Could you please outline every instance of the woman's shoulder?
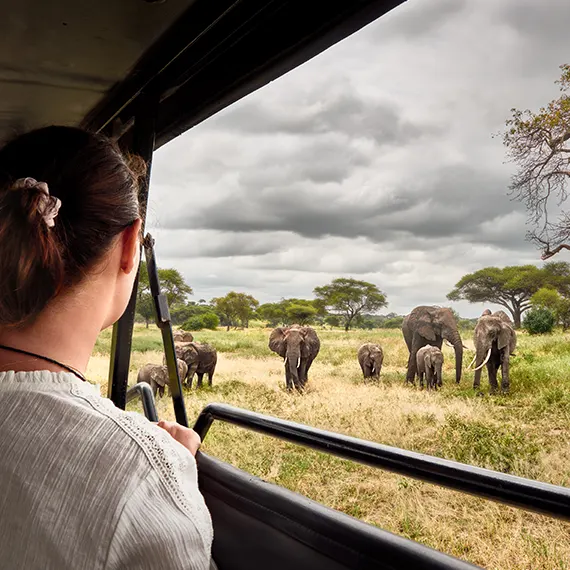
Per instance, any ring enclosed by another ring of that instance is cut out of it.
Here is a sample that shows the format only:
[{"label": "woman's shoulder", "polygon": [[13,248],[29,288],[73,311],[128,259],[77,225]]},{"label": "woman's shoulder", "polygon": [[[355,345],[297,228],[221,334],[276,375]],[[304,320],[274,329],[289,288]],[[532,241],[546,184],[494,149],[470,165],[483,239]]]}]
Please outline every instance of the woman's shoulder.
[{"label": "woman's shoulder", "polygon": [[166,500],[195,521],[206,522],[206,530],[202,529],[207,535],[211,534],[211,526],[209,514],[198,488],[198,481],[196,461],[192,454],[165,431],[139,413],[120,410],[108,399],[101,396],[93,386],[75,384],[71,391],[74,396],[83,400],[96,413],[114,423],[123,437],[135,443],[146,459],[150,468],[150,475],[146,477],[146,481],[156,481],[161,487]]}]

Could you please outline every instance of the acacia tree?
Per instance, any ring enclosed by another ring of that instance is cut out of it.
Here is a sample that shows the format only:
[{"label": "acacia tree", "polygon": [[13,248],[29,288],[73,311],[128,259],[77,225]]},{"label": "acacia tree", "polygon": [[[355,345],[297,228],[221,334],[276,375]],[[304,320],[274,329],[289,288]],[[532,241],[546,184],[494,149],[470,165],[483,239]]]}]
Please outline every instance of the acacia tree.
[{"label": "acacia tree", "polygon": [[338,278],[333,280],[330,284],[314,288],[314,294],[327,309],[343,316],[345,332],[349,330],[355,318],[363,313],[374,313],[387,305],[386,295],[374,284],[349,278]]},{"label": "acacia tree", "polygon": [[472,303],[487,302],[503,306],[511,313],[515,327],[520,328],[522,314],[532,306],[531,297],[543,287],[550,287],[564,293],[570,289],[570,263],[547,263],[542,269],[532,265],[503,267],[505,268],[488,267],[462,277],[455,287],[446,297],[452,301],[465,300]]},{"label": "acacia tree", "polygon": [[554,218],[549,216],[549,208],[554,199],[556,206],[564,203],[568,196],[568,183],[570,179],[570,65],[561,65],[561,76],[557,82],[561,91],[561,96],[536,112],[511,109],[512,117],[506,121],[506,130],[503,135],[503,142],[506,148],[508,157],[517,165],[518,169],[511,181],[510,192],[515,198],[525,203],[533,229],[527,233],[527,238],[538,246],[542,251],[542,259],[550,258],[563,249],[570,249],[570,213],[563,211]]},{"label": "acacia tree", "polygon": [[211,303],[214,305],[216,311],[222,318],[223,323],[229,332],[231,326],[238,326],[238,324],[247,327],[250,318],[253,312],[260,304],[253,296],[232,291],[225,296],[212,299]]}]

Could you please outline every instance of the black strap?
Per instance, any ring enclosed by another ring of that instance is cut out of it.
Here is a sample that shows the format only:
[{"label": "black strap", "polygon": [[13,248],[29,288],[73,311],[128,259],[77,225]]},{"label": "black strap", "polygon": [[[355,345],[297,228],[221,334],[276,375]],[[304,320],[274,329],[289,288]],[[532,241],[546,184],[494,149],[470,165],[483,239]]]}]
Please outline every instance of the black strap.
[{"label": "black strap", "polygon": [[73,367],[64,364],[54,359],[34,353],[25,350],[7,346],[0,344],[0,349],[6,350],[37,358],[51,363],[58,366],[71,373],[83,381],[87,381],[84,375]]}]

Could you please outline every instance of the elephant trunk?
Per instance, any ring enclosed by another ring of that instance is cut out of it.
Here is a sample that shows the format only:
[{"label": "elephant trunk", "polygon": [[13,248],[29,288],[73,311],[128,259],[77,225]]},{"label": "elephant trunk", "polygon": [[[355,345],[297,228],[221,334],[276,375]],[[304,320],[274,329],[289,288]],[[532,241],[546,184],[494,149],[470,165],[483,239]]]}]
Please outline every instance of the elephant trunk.
[{"label": "elephant trunk", "polygon": [[300,360],[300,350],[288,350],[286,356],[286,362],[292,378],[293,384],[296,389],[300,384],[299,374]]},{"label": "elephant trunk", "polygon": [[455,353],[456,369],[456,383],[460,383],[462,371],[463,349],[463,344],[460,335],[458,331],[453,331],[453,332],[448,339],[452,344],[454,348]]},{"label": "elephant trunk", "polygon": [[436,366],[435,383],[436,387],[442,385],[442,363],[438,363]]}]

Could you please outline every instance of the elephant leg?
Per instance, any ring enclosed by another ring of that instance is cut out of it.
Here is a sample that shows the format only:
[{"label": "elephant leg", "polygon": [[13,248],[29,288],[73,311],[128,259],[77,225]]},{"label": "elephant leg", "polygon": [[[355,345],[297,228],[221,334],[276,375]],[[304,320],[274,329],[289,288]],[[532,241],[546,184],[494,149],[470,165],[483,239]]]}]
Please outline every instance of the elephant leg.
[{"label": "elephant leg", "polygon": [[495,394],[498,390],[497,377],[497,371],[498,369],[496,364],[493,360],[495,359],[490,359],[487,364],[488,378],[489,376],[490,392],[491,394]]},{"label": "elephant leg", "polygon": [[293,385],[292,378],[289,368],[286,364],[285,366],[286,386],[287,390],[291,391],[293,389]]},{"label": "elephant leg", "polygon": [[203,378],[204,374],[203,372],[199,372],[198,374],[197,372],[197,388],[202,388]]},{"label": "elephant leg", "polygon": [[424,381],[424,374],[423,372],[419,372],[418,374],[419,380],[419,385],[421,389],[423,389]]},{"label": "elephant leg", "polygon": [[161,398],[163,397],[165,392],[165,388],[164,386],[160,386],[158,389],[158,393]]},{"label": "elephant leg", "polygon": [[303,388],[308,381],[308,372],[311,366],[314,358],[310,358],[304,359],[302,357],[299,370],[299,377],[302,382]]},{"label": "elephant leg", "polygon": [[367,379],[371,377],[372,375],[372,366],[370,363],[366,363],[364,366],[364,378]]},{"label": "elephant leg", "polygon": [[293,383],[294,387],[298,392],[302,392],[304,389],[304,385],[306,381],[306,379],[302,374],[303,366],[302,368],[302,365],[297,368],[297,379],[293,378]]},{"label": "elephant leg", "polygon": [[509,374],[509,368],[510,364],[509,359],[509,355],[504,351],[502,362],[502,372],[501,370],[502,375],[501,390],[504,393],[508,393],[510,387]]},{"label": "elephant leg", "polygon": [[194,363],[189,366],[187,378],[187,382],[190,389],[192,388],[193,379],[195,374],[197,370],[198,364]]},{"label": "elephant leg", "polygon": [[213,377],[214,373],[213,371],[209,371],[208,374],[208,383],[210,387],[212,386],[213,382]]},{"label": "elephant leg", "polygon": [[[480,367],[479,369],[474,371],[474,379],[473,388],[475,389],[479,389],[480,387],[482,369]],[[475,361],[475,368],[478,368],[483,361],[484,359],[482,356],[481,358],[477,357]]]},{"label": "elephant leg", "polygon": [[413,341],[412,348],[408,362],[408,367],[407,372],[406,381],[415,384],[415,377],[417,373],[417,353],[419,349],[428,344],[428,341],[424,339],[420,335],[415,335]]}]

